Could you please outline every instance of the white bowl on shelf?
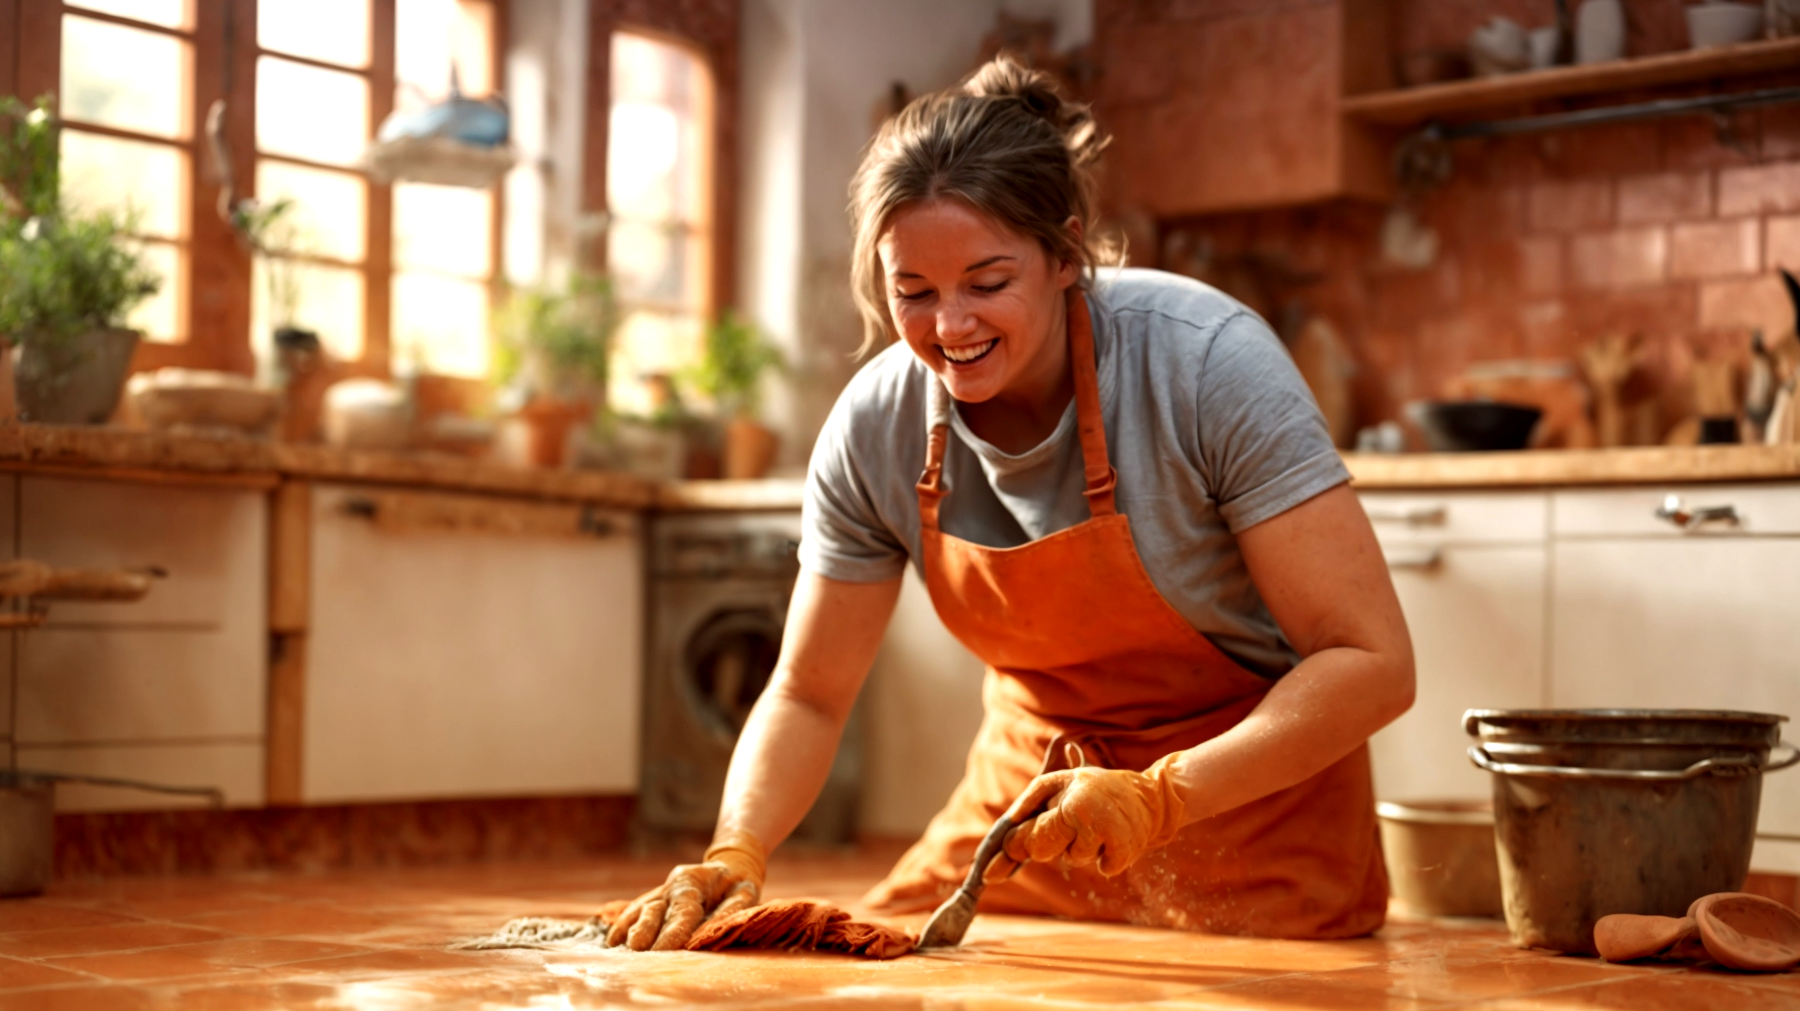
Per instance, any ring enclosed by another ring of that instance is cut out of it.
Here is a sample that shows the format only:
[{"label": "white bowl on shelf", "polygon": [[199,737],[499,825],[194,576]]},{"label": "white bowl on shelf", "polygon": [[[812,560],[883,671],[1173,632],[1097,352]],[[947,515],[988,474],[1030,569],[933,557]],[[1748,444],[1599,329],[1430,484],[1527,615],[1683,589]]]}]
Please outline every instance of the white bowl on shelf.
[{"label": "white bowl on shelf", "polygon": [[1764,11],[1761,5],[1711,0],[1707,3],[1686,7],[1691,49],[1700,49],[1741,43],[1754,40],[1762,35],[1764,22]]}]

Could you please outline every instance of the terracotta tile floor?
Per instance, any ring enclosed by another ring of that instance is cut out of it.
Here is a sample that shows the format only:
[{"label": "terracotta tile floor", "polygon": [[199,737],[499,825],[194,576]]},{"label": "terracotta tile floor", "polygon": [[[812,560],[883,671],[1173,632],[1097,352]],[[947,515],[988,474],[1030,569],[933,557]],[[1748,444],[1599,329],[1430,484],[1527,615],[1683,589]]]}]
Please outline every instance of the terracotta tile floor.
[{"label": "terracotta tile floor", "polygon": [[[573,1008],[660,1006],[958,1009],[1056,1009],[1137,1006],[1173,1009],[1435,1009],[1475,1007],[1497,1011],[1568,1011],[1591,1008],[1703,1011],[1800,1011],[1800,978],[1623,966],[1511,949],[1498,923],[1394,921],[1376,938],[1344,942],[1277,942],[1021,918],[979,918],[962,950],[880,963],[789,953],[640,955],[618,951],[450,951],[446,945],[524,914],[581,917],[605,900],[631,895],[662,878],[669,860],[620,859],[602,862],[298,875],[122,880],[58,885],[42,898],[0,901],[0,1009],[78,1009]],[[814,896],[850,904],[884,866],[871,858],[819,857],[775,862],[772,896]]]}]

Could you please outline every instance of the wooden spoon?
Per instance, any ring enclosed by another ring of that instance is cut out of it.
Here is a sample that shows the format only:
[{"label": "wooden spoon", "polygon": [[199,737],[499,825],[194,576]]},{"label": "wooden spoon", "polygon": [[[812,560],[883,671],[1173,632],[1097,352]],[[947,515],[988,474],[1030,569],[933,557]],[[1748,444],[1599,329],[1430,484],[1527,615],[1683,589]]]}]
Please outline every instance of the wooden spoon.
[{"label": "wooden spoon", "polygon": [[1721,965],[1738,970],[1766,972],[1786,971],[1800,964],[1800,914],[1782,904],[1761,896],[1744,893],[1719,893],[1699,898],[1689,909],[1690,918],[1696,922],[1707,952]]}]

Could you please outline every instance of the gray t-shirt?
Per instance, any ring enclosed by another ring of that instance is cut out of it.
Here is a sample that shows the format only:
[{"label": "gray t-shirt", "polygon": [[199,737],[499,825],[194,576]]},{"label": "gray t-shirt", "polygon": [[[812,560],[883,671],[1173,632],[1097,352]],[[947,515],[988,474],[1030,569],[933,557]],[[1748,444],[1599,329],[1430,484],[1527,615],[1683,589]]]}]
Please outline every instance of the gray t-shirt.
[{"label": "gray t-shirt", "polygon": [[[1289,355],[1264,322],[1241,304],[1209,286],[1168,273],[1131,269],[1105,273],[1089,299],[1096,349],[1098,383],[1109,452],[1118,476],[1117,505],[1129,519],[1147,573],[1160,594],[1215,645],[1254,672],[1278,678],[1299,660],[1271,617],[1248,574],[1234,535],[1349,479],[1321,415]],[[915,488],[925,458],[931,373],[903,343],[895,343],[863,367],[840,396],[815,445],[808,472],[800,562],[811,572],[842,581],[871,582],[895,578],[920,552],[920,519]],[[989,547],[1016,547],[1088,519],[1073,401],[1054,432],[1035,448],[1012,456],[981,440],[952,410],[941,521],[944,532]]]}]

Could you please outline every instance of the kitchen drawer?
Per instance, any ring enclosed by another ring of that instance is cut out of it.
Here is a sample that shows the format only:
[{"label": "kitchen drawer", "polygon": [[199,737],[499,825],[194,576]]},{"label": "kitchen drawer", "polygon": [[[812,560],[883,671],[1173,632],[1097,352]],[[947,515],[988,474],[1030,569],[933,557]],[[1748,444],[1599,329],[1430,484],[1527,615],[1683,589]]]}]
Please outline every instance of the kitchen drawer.
[{"label": "kitchen drawer", "polygon": [[1381,544],[1423,544],[1538,543],[1546,539],[1548,498],[1541,492],[1431,492],[1363,491],[1358,494]]},{"label": "kitchen drawer", "polygon": [[[93,747],[19,747],[17,760],[20,768],[126,779],[168,786],[217,788],[223,790],[228,807],[258,807],[264,803],[264,749],[260,743],[204,743],[196,744],[140,745]],[[139,810],[206,807],[210,802],[204,796],[191,796],[77,784],[61,784],[56,787],[56,809],[60,812]]]},{"label": "kitchen drawer", "polygon": [[[1800,535],[1800,482],[1745,485],[1710,484],[1651,486],[1622,489],[1564,491],[1553,494],[1552,529],[1555,537],[1651,537],[1773,535]],[[1691,532],[1683,531],[1673,522],[1655,515],[1666,497],[1677,495],[1688,509],[1728,505],[1734,507],[1739,518],[1736,524],[1717,522],[1704,524]]]},{"label": "kitchen drawer", "polygon": [[262,736],[265,720],[266,644],[257,627],[241,625],[229,632],[147,628],[68,629],[46,628],[23,634],[19,650],[16,729],[21,744],[95,743],[223,736]]},{"label": "kitchen drawer", "polygon": [[266,496],[252,491],[164,487],[126,483],[26,476],[20,483],[19,555],[59,567],[116,568],[156,565],[168,571],[143,600],[131,603],[56,602],[50,608],[50,625],[170,625],[216,627],[247,622],[261,625],[266,605]]}]

